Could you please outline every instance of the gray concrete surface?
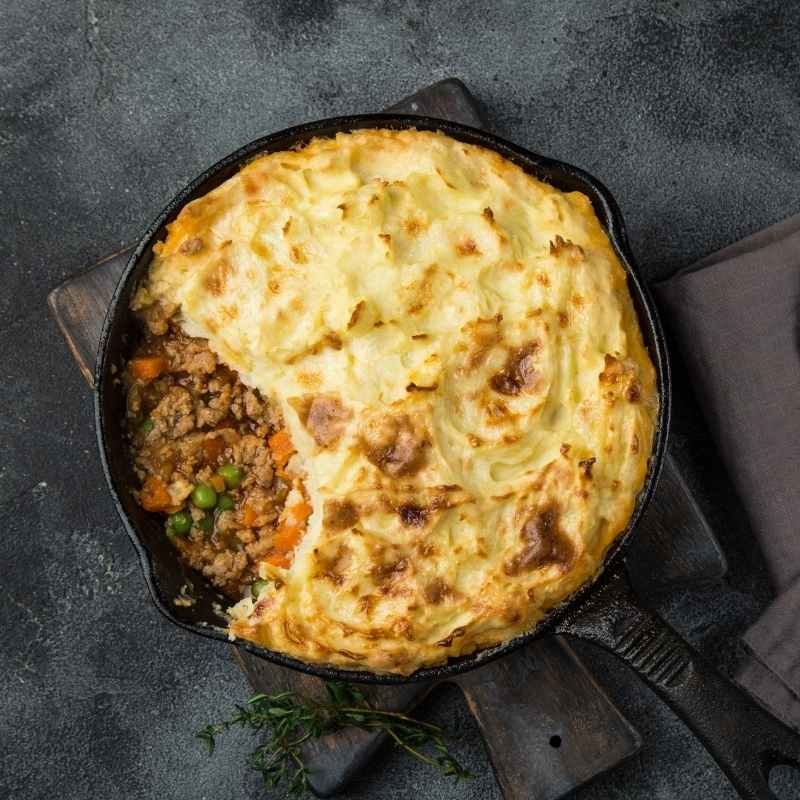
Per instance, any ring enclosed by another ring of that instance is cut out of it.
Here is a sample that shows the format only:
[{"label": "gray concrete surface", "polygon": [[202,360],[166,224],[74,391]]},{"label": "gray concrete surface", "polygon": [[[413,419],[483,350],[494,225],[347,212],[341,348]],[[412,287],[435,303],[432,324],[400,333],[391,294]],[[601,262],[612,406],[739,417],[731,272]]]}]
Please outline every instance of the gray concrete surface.
[{"label": "gray concrete surface", "polygon": [[[69,273],[135,238],[170,196],[195,173],[260,132],[338,113],[374,110],[441,77],[461,76],[481,99],[499,131],[525,146],[582,165],[608,183],[626,214],[635,253],[652,280],[800,208],[798,8],[785,2],[423,3],[203,2],[8,0],[0,5],[0,667],[0,798],[237,798],[260,795],[256,778],[244,768],[245,739],[231,737],[210,761],[190,734],[246,696],[247,688],[226,650],[170,627],[151,606],[133,553],[104,490],[95,450],[88,392],[45,307],[46,293]],[[730,670],[741,656],[735,639],[771,597],[759,555],[679,369],[675,437],[677,453],[732,562],[726,583],[653,600],[704,653]],[[611,658],[583,649],[646,740],[637,758],[579,791],[577,798],[728,799],[736,795],[684,727]],[[345,796],[352,798],[498,798],[481,740],[456,691],[445,690],[427,705],[425,717],[452,725],[464,735],[455,749],[480,777],[459,786],[386,751]],[[785,798],[799,796],[798,783],[784,783]]]}]

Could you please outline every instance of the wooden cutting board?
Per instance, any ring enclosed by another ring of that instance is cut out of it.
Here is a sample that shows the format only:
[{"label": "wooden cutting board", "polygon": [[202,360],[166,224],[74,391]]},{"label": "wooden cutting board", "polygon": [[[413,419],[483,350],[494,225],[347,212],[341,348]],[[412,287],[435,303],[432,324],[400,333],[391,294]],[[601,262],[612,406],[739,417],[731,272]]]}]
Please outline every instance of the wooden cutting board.
[{"label": "wooden cutting board", "polygon": [[[614,705],[565,640],[549,636],[503,658],[450,681],[460,687],[484,736],[495,771],[506,800],[556,800],[637,752],[642,742],[637,732]],[[641,523],[644,528],[628,561],[634,561],[639,591],[660,589],[672,584],[719,579],[727,568],[718,545],[673,462],[669,457],[655,497]],[[51,292],[48,303],[85,377],[90,384],[101,327],[108,303],[132,248],[125,248],[74,276]],[[309,743],[305,755],[312,769],[312,787],[319,796],[333,795],[358,773],[384,741],[383,735],[351,729]],[[434,84],[387,109],[448,119],[477,127],[488,127],[476,102],[461,81],[450,79]],[[322,680],[279,667],[232,646],[233,653],[255,691],[268,692],[284,689],[318,695],[324,691]],[[427,683],[392,687],[365,687],[365,693],[376,706],[393,710],[412,710],[439,684]]]}]

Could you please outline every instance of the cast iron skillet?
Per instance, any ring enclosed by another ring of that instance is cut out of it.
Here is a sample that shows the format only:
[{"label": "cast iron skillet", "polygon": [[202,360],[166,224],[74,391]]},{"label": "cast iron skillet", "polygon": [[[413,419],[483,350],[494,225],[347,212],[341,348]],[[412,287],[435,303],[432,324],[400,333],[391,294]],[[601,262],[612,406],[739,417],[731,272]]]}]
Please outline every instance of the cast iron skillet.
[{"label": "cast iron skillet", "polygon": [[[654,490],[665,452],[670,410],[670,373],[663,334],[650,296],[638,277],[630,252],[620,212],[608,189],[582,170],[532,153],[488,133],[451,122],[408,115],[377,114],[336,118],[302,125],[255,140],[208,169],[178,194],[148,229],[132,255],[116,289],[104,323],[96,369],[95,415],[102,464],[115,504],[141,560],[145,577],[155,604],[168,619],[186,629],[218,640],[227,640],[220,611],[228,602],[200,576],[184,568],[163,533],[163,526],[138,506],[130,491],[137,484],[130,467],[124,437],[125,402],[118,374],[138,335],[138,327],[128,308],[132,293],[150,263],[153,244],[165,236],[165,227],[187,202],[217,187],[257,154],[296,147],[312,139],[360,128],[375,128],[439,130],[459,140],[492,149],[539,178],[565,191],[580,190],[590,198],[625,268],[643,335],[657,372],[660,407],[648,475],[627,528],[610,549],[597,577],[548,615],[533,631],[483,652],[452,660],[444,666],[419,670],[411,676],[383,675],[309,664],[248,642],[236,641],[238,646],[275,663],[328,679],[387,684],[445,678],[480,666],[509,652],[546,633],[569,634],[600,645],[615,653],[641,676],[695,732],[745,798],[772,798],[766,777],[771,766],[782,763],[800,764],[800,739],[710,666],[658,616],[642,608],[630,591],[623,562],[625,549]],[[197,602],[191,607],[175,606],[173,599],[187,590]]]}]

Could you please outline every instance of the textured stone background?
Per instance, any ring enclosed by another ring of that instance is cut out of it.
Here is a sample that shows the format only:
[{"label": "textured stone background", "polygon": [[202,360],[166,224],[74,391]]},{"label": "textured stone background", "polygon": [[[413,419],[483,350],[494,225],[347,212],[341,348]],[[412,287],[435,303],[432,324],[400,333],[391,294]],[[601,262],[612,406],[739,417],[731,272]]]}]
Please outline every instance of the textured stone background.
[{"label": "textured stone background", "polygon": [[[232,1],[223,3],[13,1],[0,4],[0,555],[0,797],[233,799],[258,794],[257,780],[242,767],[246,741],[232,736],[210,761],[190,734],[246,696],[246,684],[225,649],[175,629],[162,619],[148,600],[136,559],[106,495],[96,457],[88,392],[45,306],[47,292],[68,274],[134,239],[176,190],[205,166],[261,132],[338,113],[375,110],[441,77],[461,76],[479,97],[499,131],[525,146],[586,167],[610,186],[625,213],[635,252],[648,278],[662,277],[714,249],[800,209],[800,151],[797,144],[800,13],[784,2],[337,3]],[[679,369],[674,446],[732,564],[725,584],[654,599],[676,626],[714,660],[731,670],[740,656],[735,639],[770,598],[759,555]],[[680,723],[611,658],[583,649],[646,741],[639,756],[578,792],[581,798],[734,798],[722,774]],[[389,751],[351,788],[348,798],[499,798],[480,739],[457,691],[444,690],[426,707],[425,716],[463,731],[457,752],[481,777],[458,787]],[[797,781],[783,796],[800,795]]]}]

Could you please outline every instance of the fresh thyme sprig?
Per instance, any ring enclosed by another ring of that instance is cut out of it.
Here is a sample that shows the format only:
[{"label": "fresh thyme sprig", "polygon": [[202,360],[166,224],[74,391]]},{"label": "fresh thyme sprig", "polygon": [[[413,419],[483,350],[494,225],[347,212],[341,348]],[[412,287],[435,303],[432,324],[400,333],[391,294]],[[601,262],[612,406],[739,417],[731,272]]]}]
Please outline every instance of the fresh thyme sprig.
[{"label": "fresh thyme sprig", "polygon": [[209,753],[213,753],[217,736],[233,727],[241,727],[267,736],[249,756],[249,766],[260,773],[267,789],[284,783],[292,794],[298,795],[309,789],[309,769],[302,759],[301,747],[304,742],[352,726],[370,730],[379,729],[386,733],[395,744],[420,761],[438,769],[445,775],[458,779],[472,777],[451,754],[445,741],[446,733],[442,727],[414,719],[402,713],[375,709],[355,686],[339,682],[326,682],[327,701],[319,701],[288,691],[271,695],[259,694],[252,696],[245,706],[236,705],[236,712],[228,719],[208,726],[195,735],[207,744]]}]

